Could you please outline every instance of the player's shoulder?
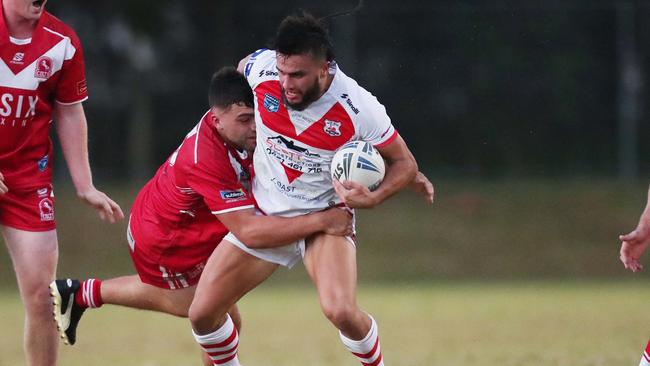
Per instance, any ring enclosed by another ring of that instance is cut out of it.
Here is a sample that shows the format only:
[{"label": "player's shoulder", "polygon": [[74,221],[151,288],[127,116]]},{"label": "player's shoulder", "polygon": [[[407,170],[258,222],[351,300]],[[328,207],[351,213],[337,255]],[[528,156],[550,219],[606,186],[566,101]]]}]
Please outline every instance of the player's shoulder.
[{"label": "player's shoulder", "polygon": [[355,120],[371,120],[375,118],[379,115],[386,115],[386,110],[383,104],[370,92],[360,85],[357,81],[343,73],[339,68],[336,77],[337,82],[334,85],[333,91],[337,100],[347,111],[350,116]]},{"label": "player's shoulder", "polygon": [[73,44],[79,44],[80,42],[76,32],[75,32],[73,28],[55,16],[48,12],[44,12],[40,21],[44,29],[50,33],[63,38],[70,38]]},{"label": "player's shoulder", "polygon": [[250,80],[262,81],[268,79],[277,79],[278,75],[276,68],[276,51],[264,48],[256,51],[250,54],[246,63],[244,70],[245,77]]},{"label": "player's shoulder", "polygon": [[194,157],[193,161],[195,165],[200,166],[220,164],[227,160],[228,151],[227,146],[212,123],[212,115],[211,111],[207,111],[196,126],[197,131],[193,147],[192,153]]}]

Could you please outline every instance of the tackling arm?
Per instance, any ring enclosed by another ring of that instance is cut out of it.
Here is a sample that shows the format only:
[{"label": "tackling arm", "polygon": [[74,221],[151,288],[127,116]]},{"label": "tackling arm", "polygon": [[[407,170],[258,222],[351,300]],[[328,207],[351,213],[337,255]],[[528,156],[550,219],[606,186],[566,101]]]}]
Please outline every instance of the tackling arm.
[{"label": "tackling arm", "polygon": [[124,216],[119,206],[102,192],[98,191],[93,184],[88,155],[87,138],[87,124],[85,114],[81,102],[70,105],[56,104],[54,111],[57,132],[65,159],[74,185],[79,198],[96,209],[102,219],[107,219],[112,222],[123,218]]},{"label": "tackling arm", "polygon": [[352,216],[343,209],[334,208],[323,211],[294,217],[266,216],[256,215],[253,209],[241,210],[217,215],[218,219],[241,241],[251,248],[270,248],[282,246],[319,232],[323,232],[334,235],[344,236],[352,234]]}]

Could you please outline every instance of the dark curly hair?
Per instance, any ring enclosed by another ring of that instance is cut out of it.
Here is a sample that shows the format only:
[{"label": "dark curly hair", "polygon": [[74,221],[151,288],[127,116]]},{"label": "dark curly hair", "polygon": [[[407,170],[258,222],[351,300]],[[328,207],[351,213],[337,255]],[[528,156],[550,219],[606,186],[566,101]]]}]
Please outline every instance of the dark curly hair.
[{"label": "dark curly hair", "polygon": [[329,33],[324,24],[309,13],[303,12],[303,14],[287,16],[281,23],[278,28],[275,39],[271,43],[271,48],[277,52],[284,55],[300,55],[310,53],[317,58],[332,61],[334,58],[334,53],[330,38]]}]

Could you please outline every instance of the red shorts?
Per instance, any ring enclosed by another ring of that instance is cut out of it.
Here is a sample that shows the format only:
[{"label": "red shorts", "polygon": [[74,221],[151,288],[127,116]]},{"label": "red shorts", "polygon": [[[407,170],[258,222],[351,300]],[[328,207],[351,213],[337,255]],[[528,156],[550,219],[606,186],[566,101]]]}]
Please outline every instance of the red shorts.
[{"label": "red shorts", "polygon": [[127,239],[129,246],[131,258],[135,268],[142,282],[148,284],[165,289],[180,289],[196,285],[204,268],[209,256],[197,259],[192,264],[186,261],[177,260],[173,257],[165,257],[161,255],[153,255],[147,252],[145,248],[153,246],[145,242],[140,242],[133,236],[131,228],[131,223],[130,221],[127,230]]},{"label": "red shorts", "polygon": [[23,188],[15,190],[10,190],[3,195],[0,195],[0,224],[20,230],[38,232],[54,230],[56,226],[54,211],[54,206],[55,200],[51,184],[45,184],[31,188]]}]

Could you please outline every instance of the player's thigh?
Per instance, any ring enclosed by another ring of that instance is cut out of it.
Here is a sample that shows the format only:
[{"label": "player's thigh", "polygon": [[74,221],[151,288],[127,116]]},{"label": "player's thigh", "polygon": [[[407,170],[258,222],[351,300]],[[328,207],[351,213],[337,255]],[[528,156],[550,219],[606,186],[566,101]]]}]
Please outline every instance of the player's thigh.
[{"label": "player's thigh", "polygon": [[306,269],[317,289],[322,304],[324,300],[335,302],[355,302],[356,296],[357,273],[356,260],[356,248],[347,238],[325,234],[318,234],[309,238],[306,242],[306,247],[303,261]]},{"label": "player's thigh", "polygon": [[55,274],[58,257],[58,247],[56,230],[35,232],[22,230],[2,225],[0,225],[0,230],[10,254],[21,292],[24,296],[28,296],[32,295],[40,289],[46,290],[49,282],[53,280]]},{"label": "player's thigh", "polygon": [[171,314],[183,317],[187,317],[188,315],[189,309],[194,297],[196,289],[196,285],[178,289],[165,289],[146,284],[140,282],[141,286],[148,290],[143,292],[145,295],[148,291],[151,298],[157,297],[163,300],[163,309]]},{"label": "player's thigh", "polygon": [[204,310],[209,309],[218,313],[225,313],[243,296],[265,280],[274,272],[278,265],[257,258],[245,252],[226,241],[222,241],[213,252],[204,269],[198,284],[192,307]]},{"label": "player's thigh", "polygon": [[[147,286],[150,288],[154,288],[160,292],[160,296],[164,297],[169,307],[175,309],[178,316],[187,317],[188,315],[190,306],[193,301],[196,291],[197,286],[196,285],[181,289],[173,290],[161,289],[149,285],[143,284],[143,286]],[[227,311],[233,320],[233,321],[240,329],[241,325],[241,315],[237,305],[233,304]]]}]

